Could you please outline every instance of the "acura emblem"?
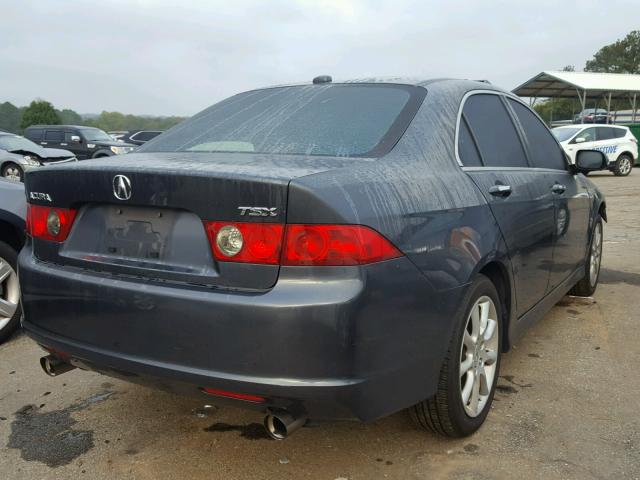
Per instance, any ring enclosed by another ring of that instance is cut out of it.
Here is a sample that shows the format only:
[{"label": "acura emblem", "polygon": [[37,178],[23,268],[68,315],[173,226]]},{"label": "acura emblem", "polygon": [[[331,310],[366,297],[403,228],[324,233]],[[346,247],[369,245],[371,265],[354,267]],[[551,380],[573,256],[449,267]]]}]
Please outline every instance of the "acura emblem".
[{"label": "acura emblem", "polygon": [[131,198],[132,192],[131,182],[129,178],[123,175],[116,175],[113,180],[113,192],[115,197],[120,200],[128,200]]}]

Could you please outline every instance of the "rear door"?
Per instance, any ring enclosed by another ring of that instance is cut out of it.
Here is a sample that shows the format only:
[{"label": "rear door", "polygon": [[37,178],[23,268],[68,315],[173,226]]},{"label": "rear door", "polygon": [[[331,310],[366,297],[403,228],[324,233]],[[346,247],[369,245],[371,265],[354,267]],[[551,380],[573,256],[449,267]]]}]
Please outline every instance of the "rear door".
[{"label": "rear door", "polygon": [[606,154],[609,163],[613,163],[617,160],[618,152],[618,146],[619,140],[616,139],[615,131],[616,129],[609,127],[596,127],[596,141],[593,148]]},{"label": "rear door", "polygon": [[581,265],[585,258],[588,239],[591,199],[585,186],[576,176],[568,171],[568,165],[561,147],[543,122],[526,106],[520,102],[511,98],[507,100],[521,129],[529,155],[530,164],[541,172],[545,172],[548,187],[554,199],[555,211],[555,241],[553,257],[553,264],[550,275],[549,290],[553,289],[566,279]]},{"label": "rear door", "polygon": [[65,135],[63,129],[46,129],[44,135],[41,145],[47,148],[65,148],[61,145],[65,140]]},{"label": "rear door", "polygon": [[549,173],[530,167],[522,139],[511,118],[503,95],[489,92],[472,93],[464,103],[460,122],[458,152],[465,171],[472,178],[487,200],[499,225],[510,254],[517,300],[517,315],[521,316],[539,301],[547,291],[553,255],[554,225],[554,200],[550,187]]}]

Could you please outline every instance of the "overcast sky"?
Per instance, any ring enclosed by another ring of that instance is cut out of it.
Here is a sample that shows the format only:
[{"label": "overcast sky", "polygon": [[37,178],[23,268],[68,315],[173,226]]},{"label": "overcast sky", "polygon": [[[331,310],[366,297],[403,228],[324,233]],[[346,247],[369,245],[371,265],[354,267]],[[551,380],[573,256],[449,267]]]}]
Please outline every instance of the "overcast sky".
[{"label": "overcast sky", "polygon": [[107,0],[91,1],[10,0],[0,10],[0,100],[24,106],[37,97],[51,101],[58,108],[70,108],[85,114],[104,110],[138,114],[190,115],[238,91],[268,85],[309,80],[317,74],[330,74],[336,79],[369,76],[445,76],[488,80],[509,90],[545,69],[559,69],[570,63],[580,70],[596,50],[637,28],[638,0],[520,2],[516,0],[471,2],[306,0],[224,1]]}]

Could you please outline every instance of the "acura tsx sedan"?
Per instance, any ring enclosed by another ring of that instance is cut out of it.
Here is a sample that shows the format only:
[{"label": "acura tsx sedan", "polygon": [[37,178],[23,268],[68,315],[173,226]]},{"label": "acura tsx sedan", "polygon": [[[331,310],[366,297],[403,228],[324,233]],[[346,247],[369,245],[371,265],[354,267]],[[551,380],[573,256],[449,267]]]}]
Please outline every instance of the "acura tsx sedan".
[{"label": "acura tsx sedan", "polygon": [[149,142],[130,155],[30,171],[26,177],[29,239],[19,258],[25,331],[49,353],[40,362],[49,375],[59,375],[77,367],[222,403],[257,409],[265,414],[265,425],[272,438],[282,439],[309,420],[357,419],[368,422],[406,408],[419,426],[450,436],[465,436],[480,428],[490,409],[503,353],[565,294],[592,295],[598,282],[606,207],[602,193],[580,172],[601,169],[607,160],[600,151],[580,151],[571,166],[560,145],[537,115],[516,97],[489,84],[464,80],[389,81],[369,80],[335,83],[325,75],[308,84],[265,88],[235,95],[205,110]]}]

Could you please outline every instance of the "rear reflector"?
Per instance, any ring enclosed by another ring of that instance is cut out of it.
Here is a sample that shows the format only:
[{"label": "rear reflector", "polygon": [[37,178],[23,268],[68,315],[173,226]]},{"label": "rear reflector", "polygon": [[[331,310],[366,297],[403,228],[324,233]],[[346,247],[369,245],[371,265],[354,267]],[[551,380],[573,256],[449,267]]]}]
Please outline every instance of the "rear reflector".
[{"label": "rear reflector", "polygon": [[26,225],[27,233],[33,237],[45,240],[59,242],[64,242],[68,236],[74,221],[76,214],[76,210],[42,206],[27,204],[27,216]]},{"label": "rear reflector", "polygon": [[373,229],[359,225],[316,225],[253,223],[205,222],[205,226],[213,254],[217,261],[296,266],[308,265],[331,266],[358,265],[377,262],[401,256],[401,252],[384,237]]},{"label": "rear reflector", "polygon": [[259,403],[263,403],[267,400],[265,398],[260,396],[247,394],[238,393],[220,390],[208,388],[201,388],[201,391],[208,394],[223,397],[243,400],[253,402]]}]

